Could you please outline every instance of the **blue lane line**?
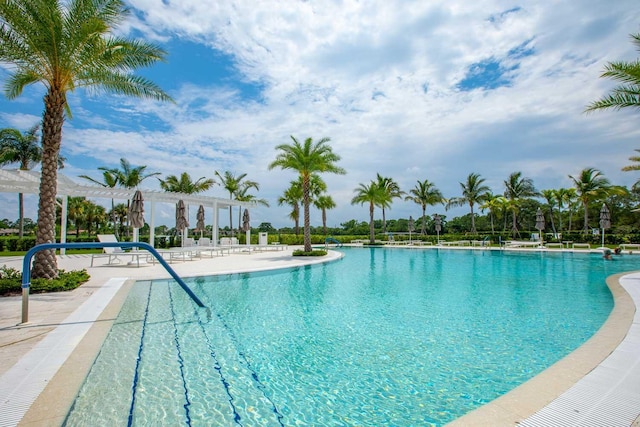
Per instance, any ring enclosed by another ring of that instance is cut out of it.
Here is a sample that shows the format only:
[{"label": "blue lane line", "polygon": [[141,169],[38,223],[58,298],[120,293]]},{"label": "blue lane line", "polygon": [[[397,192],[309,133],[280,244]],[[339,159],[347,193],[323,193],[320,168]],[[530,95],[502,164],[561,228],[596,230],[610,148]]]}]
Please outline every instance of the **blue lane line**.
[{"label": "blue lane line", "polygon": [[185,400],[186,402],[183,406],[185,410],[186,420],[186,425],[191,427],[190,406],[191,404],[185,377],[184,372],[184,360],[181,353],[181,348],[178,335],[178,331],[175,312],[174,307],[174,301],[172,293],[171,286],[167,285],[169,294],[171,313],[173,322],[174,330],[174,341],[176,346],[181,377],[182,381]]},{"label": "blue lane line", "polygon": [[145,312],[143,321],[142,330],[140,341],[140,345],[137,357],[136,364],[135,373],[132,386],[132,398],[128,418],[127,426],[131,427],[133,423],[133,414],[135,405],[136,397],[136,390],[138,385],[140,364],[141,362],[141,357],[143,349],[146,326],[149,312],[149,306],[152,286],[150,282],[149,286],[149,290]]},{"label": "blue lane line", "polygon": [[[240,357],[244,362],[247,368],[251,372],[251,376],[257,387],[261,392],[266,400],[269,401],[272,406],[272,410],[275,415],[280,426],[285,427],[282,421],[284,417],[279,411],[275,403],[267,393],[267,389],[266,387],[259,378],[258,374],[249,361],[237,338],[232,330],[217,310],[214,313],[226,330],[232,342],[236,348]],[[202,282],[198,282],[201,292],[206,294],[202,288]],[[200,322],[201,327],[205,330],[202,322]],[[206,330],[205,332],[204,331],[206,337]]]},{"label": "blue lane line", "polygon": [[[202,321],[197,321],[200,327],[204,336],[211,357],[214,363],[213,366],[216,371],[228,397],[228,401],[232,410],[234,418],[234,422],[238,425],[243,426],[240,415],[234,403],[234,398],[230,390],[230,384],[224,376],[222,366],[217,358],[216,352],[210,338],[209,337]],[[201,318],[198,315],[198,311],[194,309],[194,314],[197,320]]]}]

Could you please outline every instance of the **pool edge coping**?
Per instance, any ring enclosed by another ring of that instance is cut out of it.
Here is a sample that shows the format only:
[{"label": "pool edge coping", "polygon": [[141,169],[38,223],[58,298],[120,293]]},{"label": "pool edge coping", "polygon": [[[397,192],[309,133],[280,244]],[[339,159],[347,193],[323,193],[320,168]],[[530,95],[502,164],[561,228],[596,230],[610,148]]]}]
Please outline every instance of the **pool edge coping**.
[{"label": "pool edge coping", "polygon": [[614,352],[626,337],[633,323],[637,307],[633,299],[620,283],[622,277],[639,273],[639,270],[613,274],[606,279],[606,283],[612,294],[614,301],[614,307],[605,322],[594,335],[572,352],[526,382],[488,403],[447,424],[447,427],[480,426],[516,426],[543,409],[584,378]]}]

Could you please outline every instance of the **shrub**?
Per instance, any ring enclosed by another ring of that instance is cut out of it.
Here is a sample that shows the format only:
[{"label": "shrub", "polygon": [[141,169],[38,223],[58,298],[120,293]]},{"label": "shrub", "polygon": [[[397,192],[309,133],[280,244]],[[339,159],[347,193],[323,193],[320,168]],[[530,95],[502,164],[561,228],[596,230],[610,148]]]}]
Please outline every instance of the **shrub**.
[{"label": "shrub", "polygon": [[[39,293],[56,292],[73,290],[89,280],[90,277],[86,270],[74,271],[67,272],[63,270],[59,270],[59,278],[50,280],[44,279],[33,279],[30,285],[30,293]],[[22,272],[12,268],[2,267],[0,270],[0,295],[18,294],[22,292],[21,284],[22,278]]]},{"label": "shrub", "polygon": [[316,249],[309,252],[305,252],[304,250],[297,250],[293,251],[293,256],[326,256],[328,251],[324,250],[320,250]]}]

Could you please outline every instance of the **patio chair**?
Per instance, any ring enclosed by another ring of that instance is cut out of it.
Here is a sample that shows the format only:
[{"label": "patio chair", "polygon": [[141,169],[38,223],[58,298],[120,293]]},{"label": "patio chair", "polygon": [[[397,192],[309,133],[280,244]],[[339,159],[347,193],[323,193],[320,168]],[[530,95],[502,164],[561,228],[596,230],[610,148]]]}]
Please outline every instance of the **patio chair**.
[{"label": "patio chair", "polygon": [[[108,258],[108,261],[106,265],[112,265],[121,263],[119,256],[131,256],[131,263],[135,261],[137,266],[140,267],[140,257],[141,255],[145,257],[148,256],[144,253],[130,252],[118,247],[103,247],[103,253],[97,254],[92,254],[90,267],[93,267],[95,257],[96,258]],[[100,234],[96,236],[101,243],[117,243],[118,241],[115,235],[111,234]]]}]

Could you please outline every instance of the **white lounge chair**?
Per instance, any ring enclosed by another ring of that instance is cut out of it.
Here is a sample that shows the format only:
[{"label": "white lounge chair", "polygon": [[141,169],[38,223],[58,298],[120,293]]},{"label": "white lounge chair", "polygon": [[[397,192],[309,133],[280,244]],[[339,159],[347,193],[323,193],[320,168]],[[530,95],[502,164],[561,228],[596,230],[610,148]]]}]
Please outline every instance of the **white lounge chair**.
[{"label": "white lounge chair", "polygon": [[[126,251],[119,247],[103,247],[103,253],[99,254],[92,254],[90,267],[93,267],[95,257],[96,258],[108,258],[108,261],[106,265],[120,264],[120,256],[127,256],[131,257],[131,263],[135,262],[138,268],[140,265],[140,256],[143,256],[143,264],[145,261],[148,254],[141,252],[136,252]],[[112,234],[100,234],[96,236],[101,243],[118,243],[116,236]]]}]

